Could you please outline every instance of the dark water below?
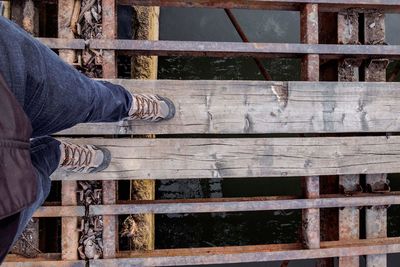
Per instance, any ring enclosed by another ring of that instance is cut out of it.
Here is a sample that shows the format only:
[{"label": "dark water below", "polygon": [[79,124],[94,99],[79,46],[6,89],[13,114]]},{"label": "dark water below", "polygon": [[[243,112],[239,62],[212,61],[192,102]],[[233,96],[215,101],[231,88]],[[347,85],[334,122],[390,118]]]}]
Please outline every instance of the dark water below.
[{"label": "dark water below", "polygon": [[[181,214],[157,215],[156,220],[156,248],[200,247],[298,242],[301,224],[301,211],[273,211],[271,212],[259,212],[204,214]],[[284,195],[300,194],[300,178],[259,178],[257,179],[224,179],[169,181],[162,181],[157,183],[157,199],[255,196]],[[162,8],[160,20],[160,39],[165,40],[228,41],[241,41],[223,10],[207,9],[190,9]],[[252,59],[169,57],[159,57],[159,79],[259,80],[263,79]],[[258,42],[280,42],[299,43],[299,12],[284,12],[233,10],[251,41]],[[262,61],[274,80],[300,80],[300,67],[298,59],[276,59]],[[400,36],[398,32],[400,25],[400,15],[387,15],[387,42],[391,44],[400,44]],[[393,236],[400,236],[400,208],[396,206],[389,209],[388,235]],[[400,190],[400,183],[395,174],[390,176],[392,190]],[[291,262],[290,266],[314,266],[314,261]],[[277,263],[241,264],[245,266],[279,266],[278,262]],[[389,256],[390,266],[398,266],[396,256]]]}]

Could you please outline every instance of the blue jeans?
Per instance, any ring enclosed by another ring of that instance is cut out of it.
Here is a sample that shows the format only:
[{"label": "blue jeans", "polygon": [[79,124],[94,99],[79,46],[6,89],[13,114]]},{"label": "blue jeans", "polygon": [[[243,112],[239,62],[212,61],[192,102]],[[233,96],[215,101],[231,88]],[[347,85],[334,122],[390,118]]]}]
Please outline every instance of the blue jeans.
[{"label": "blue jeans", "polygon": [[31,158],[37,173],[38,185],[38,198],[30,207],[21,212],[17,239],[24,229],[35,211],[41,206],[49,194],[51,183],[49,177],[57,169],[60,159],[59,141],[48,136],[54,133],[71,127],[79,123],[94,122],[115,122],[127,117],[133,101],[130,93],[121,86],[105,82],[96,81],[88,78],[63,61],[51,50],[33,38],[22,29],[10,21],[0,16],[0,70],[11,90],[14,94],[32,123],[33,131],[31,145]]}]

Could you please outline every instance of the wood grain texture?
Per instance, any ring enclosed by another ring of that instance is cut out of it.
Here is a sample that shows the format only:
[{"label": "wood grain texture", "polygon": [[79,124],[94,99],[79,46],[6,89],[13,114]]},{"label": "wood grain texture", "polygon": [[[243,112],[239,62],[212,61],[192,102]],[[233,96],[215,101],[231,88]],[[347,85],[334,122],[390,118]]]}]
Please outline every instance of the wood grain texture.
[{"label": "wood grain texture", "polygon": [[[149,134],[179,134],[202,133],[224,134],[247,133],[328,133],[351,132],[393,132],[400,131],[400,108],[398,104],[400,96],[400,83],[360,83],[300,82],[229,81],[172,81],[168,80],[154,81],[110,80],[136,93],[157,93],[168,97],[173,100],[176,106],[176,116],[172,120],[158,123],[138,122],[133,122],[129,124],[113,123],[100,123],[80,125],[62,132],[58,135]],[[286,96],[280,95],[287,86],[288,92],[287,105],[282,100]]]},{"label": "wood grain texture", "polygon": [[339,175],[356,173],[365,174],[400,172],[400,136],[390,137],[337,137],[315,138],[283,138],[201,139],[75,139],[66,141],[80,144],[86,143],[104,146],[112,152],[112,161],[110,165],[105,171],[95,174],[82,175],[59,171],[52,175],[53,179],[70,180],[95,180],[156,179],[219,178],[297,176],[328,175]]}]

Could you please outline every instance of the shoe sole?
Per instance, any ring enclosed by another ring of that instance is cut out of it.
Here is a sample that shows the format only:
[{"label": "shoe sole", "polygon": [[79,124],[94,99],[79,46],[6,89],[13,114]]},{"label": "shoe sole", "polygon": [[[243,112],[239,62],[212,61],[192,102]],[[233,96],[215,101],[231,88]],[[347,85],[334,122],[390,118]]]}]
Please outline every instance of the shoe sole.
[{"label": "shoe sole", "polygon": [[102,164],[100,166],[89,171],[89,173],[97,173],[102,171],[106,169],[110,165],[111,161],[111,152],[107,149],[103,147],[97,147],[96,145],[96,148],[103,152],[104,158]]},{"label": "shoe sole", "polygon": [[167,105],[169,109],[169,111],[168,115],[164,118],[160,119],[160,121],[165,120],[169,120],[173,118],[174,118],[176,110],[175,111],[175,106],[171,100],[169,98],[165,97],[158,96],[162,101],[166,102]]}]

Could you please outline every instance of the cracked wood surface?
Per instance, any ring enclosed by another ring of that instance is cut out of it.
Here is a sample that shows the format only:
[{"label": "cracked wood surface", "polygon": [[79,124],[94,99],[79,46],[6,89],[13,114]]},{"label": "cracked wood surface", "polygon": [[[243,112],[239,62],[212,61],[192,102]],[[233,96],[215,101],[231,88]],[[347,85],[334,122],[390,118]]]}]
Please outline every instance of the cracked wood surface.
[{"label": "cracked wood surface", "polygon": [[189,139],[100,139],[94,138],[66,140],[78,144],[91,144],[103,146],[109,149],[112,155],[112,162],[106,170],[100,173],[84,175],[58,171],[52,177],[53,179],[70,180],[114,180],[137,179],[172,179],[217,178],[270,177],[327,175],[340,175],[356,173],[365,174],[400,172],[400,135],[390,137],[336,137],[314,138],[243,138],[205,139],[201,138]]},{"label": "cracked wood surface", "polygon": [[[154,123],[143,122],[119,123],[107,123],[83,124],[59,133],[59,135],[96,135],[119,134],[232,134],[252,133],[256,134],[269,133],[329,133],[352,132],[395,132],[400,131],[400,107],[398,103],[400,96],[400,85],[396,83],[357,83],[305,82],[226,81],[180,81],[162,80],[156,81],[110,80],[121,85],[133,92],[140,93],[156,93],[167,96],[174,101],[177,110],[175,118],[169,121]],[[287,96],[281,95],[287,91]],[[284,88],[279,91],[275,88]]]}]

